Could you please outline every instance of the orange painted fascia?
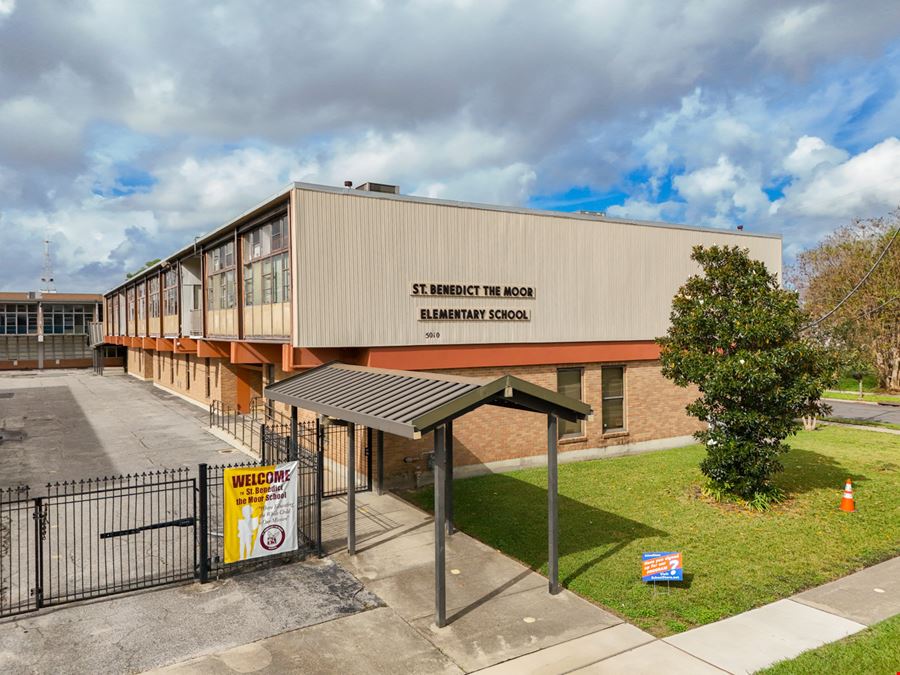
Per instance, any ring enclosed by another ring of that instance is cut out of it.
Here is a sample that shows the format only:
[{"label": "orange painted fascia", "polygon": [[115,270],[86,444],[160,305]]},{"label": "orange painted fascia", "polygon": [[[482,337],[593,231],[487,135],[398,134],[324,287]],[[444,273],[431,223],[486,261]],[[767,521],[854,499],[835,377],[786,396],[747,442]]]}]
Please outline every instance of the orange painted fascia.
[{"label": "orange painted fascia", "polygon": [[156,339],[150,338],[144,337],[146,338],[141,338],[141,347],[146,350],[156,350]]},{"label": "orange painted fascia", "polygon": [[282,359],[282,352],[280,344],[257,343],[245,342],[230,342],[230,361],[234,364],[274,364],[281,363]]},{"label": "orange painted fascia", "polygon": [[173,352],[174,350],[173,340],[165,338],[156,338],[156,351],[161,352]]},{"label": "orange painted fascia", "polygon": [[386,347],[369,348],[363,365],[391,369],[424,370],[489,367],[499,367],[640,361],[658,360],[660,347],[653,341],[630,341],[625,342],[471,345]]},{"label": "orange painted fascia", "polygon": [[197,340],[197,353],[199,358],[223,358],[228,359],[230,356],[230,350],[227,343],[222,343],[213,341],[201,340]]},{"label": "orange painted fascia", "polygon": [[198,341],[188,338],[181,337],[174,340],[174,349],[175,353],[184,354],[196,354],[198,350]]},{"label": "orange painted fascia", "polygon": [[[312,368],[333,361],[339,361],[347,364],[364,365],[368,354],[368,350],[357,348],[293,348],[288,345],[283,345],[283,353],[282,362],[284,371]],[[284,367],[290,364],[290,368]]]}]

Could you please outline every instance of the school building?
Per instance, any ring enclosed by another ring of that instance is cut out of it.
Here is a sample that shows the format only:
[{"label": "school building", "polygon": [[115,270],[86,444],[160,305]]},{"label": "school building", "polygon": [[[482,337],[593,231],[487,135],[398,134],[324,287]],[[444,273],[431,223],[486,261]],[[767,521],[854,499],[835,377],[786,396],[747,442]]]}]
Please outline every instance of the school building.
[{"label": "school building", "polygon": [[[102,320],[104,297],[98,294],[35,292],[0,292],[0,370],[90,367],[94,357],[89,338],[89,324]],[[122,365],[122,359],[116,356],[115,348],[101,351],[108,366]]]},{"label": "school building", "polygon": [[[661,375],[656,338],[667,331],[672,296],[697,266],[689,259],[693,245],[738,245],[780,275],[782,238],[776,236],[617,219],[594,213],[567,213],[485,205],[401,195],[395,186],[367,183],[354,189],[295,183],[104,294],[105,343],[127,347],[127,372],[203,404],[218,401],[246,412],[268,384],[331,361],[389,369],[429,371],[477,377],[511,374],[588,402],[596,413],[592,421],[559,424],[560,461],[685,444],[699,425],[683,411],[696,392],[675,386]],[[453,429],[457,475],[540,463],[546,450],[546,425],[536,416],[488,405],[460,419]],[[384,447],[385,476],[390,484],[410,483],[427,471],[431,442],[389,438]]]}]

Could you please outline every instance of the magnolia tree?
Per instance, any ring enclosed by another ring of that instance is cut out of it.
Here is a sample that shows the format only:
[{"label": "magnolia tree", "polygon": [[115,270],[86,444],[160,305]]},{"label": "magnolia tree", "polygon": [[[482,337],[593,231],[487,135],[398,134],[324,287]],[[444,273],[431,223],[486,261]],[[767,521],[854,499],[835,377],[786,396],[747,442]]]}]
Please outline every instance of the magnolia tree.
[{"label": "magnolia tree", "polygon": [[696,246],[691,257],[702,267],[702,273],[689,278],[673,300],[670,329],[665,337],[659,339],[663,374],[681,386],[696,385],[701,396],[686,407],[689,414],[708,423],[708,428],[695,434],[708,450],[700,468],[709,481],[707,491],[717,497],[737,497],[762,508],[780,494],[770,480],[782,467],[778,456],[789,449],[782,441],[799,429],[798,418],[828,412],[818,398],[834,376],[837,362],[827,350],[801,337],[801,330],[809,319],[799,306],[796,293],[781,288],[777,277],[769,272],[763,263],[750,259],[746,249],[714,246],[709,248]]}]

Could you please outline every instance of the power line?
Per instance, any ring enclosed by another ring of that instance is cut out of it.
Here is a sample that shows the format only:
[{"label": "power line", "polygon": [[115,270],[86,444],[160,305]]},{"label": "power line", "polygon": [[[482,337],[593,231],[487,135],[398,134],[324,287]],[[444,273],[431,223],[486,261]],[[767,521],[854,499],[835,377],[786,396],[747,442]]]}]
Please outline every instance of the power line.
[{"label": "power line", "polygon": [[894,230],[893,235],[890,240],[881,253],[867,272],[860,280],[835,307],[815,321],[802,328],[801,331],[807,330],[816,326],[824,321],[832,315],[851,297],[855,294],[868,279],[884,258],[890,249],[900,232],[900,226]]}]

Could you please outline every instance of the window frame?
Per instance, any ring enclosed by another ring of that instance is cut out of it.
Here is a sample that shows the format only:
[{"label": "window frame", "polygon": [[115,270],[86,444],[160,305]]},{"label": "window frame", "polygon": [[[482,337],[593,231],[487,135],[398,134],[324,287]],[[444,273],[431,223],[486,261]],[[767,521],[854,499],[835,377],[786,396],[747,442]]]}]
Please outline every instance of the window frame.
[{"label": "window frame", "polygon": [[236,308],[237,291],[236,287],[237,279],[237,269],[234,252],[234,240],[228,240],[206,251],[206,262],[207,312],[211,311],[230,310]]},{"label": "window frame", "polygon": [[[244,285],[243,306],[270,305],[286,303],[290,302],[290,285],[282,282],[281,278],[285,276],[289,279],[290,263],[290,236],[289,217],[286,211],[270,218],[256,226],[241,233],[242,261],[242,280]],[[276,264],[282,274],[276,273]],[[265,270],[268,265],[268,274]]]},{"label": "window frame", "polygon": [[[566,420],[558,419],[557,426],[557,440],[561,443],[582,441],[586,440],[586,429],[585,420],[578,420],[578,432],[563,433],[563,423],[570,423]],[[585,366],[562,366],[556,368],[556,390],[559,394],[559,376],[562,371],[577,371],[579,374],[580,391],[578,400],[583,402],[585,393]]]},{"label": "window frame", "polygon": [[[628,434],[628,419],[626,402],[627,400],[627,364],[621,363],[610,363],[608,364],[602,364],[600,368],[600,396],[601,410],[600,419],[602,432],[604,436],[611,436]],[[620,369],[622,376],[622,394],[619,396],[605,396],[603,389],[605,379],[604,375],[604,371],[612,368]],[[621,400],[622,404],[622,427],[607,428],[605,417],[607,400]]]}]

